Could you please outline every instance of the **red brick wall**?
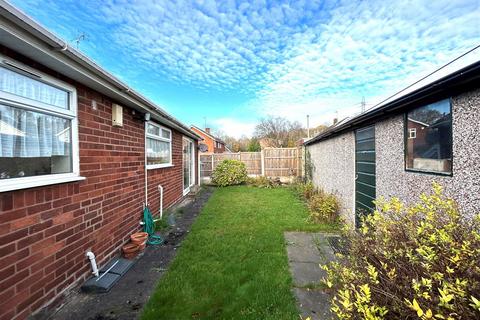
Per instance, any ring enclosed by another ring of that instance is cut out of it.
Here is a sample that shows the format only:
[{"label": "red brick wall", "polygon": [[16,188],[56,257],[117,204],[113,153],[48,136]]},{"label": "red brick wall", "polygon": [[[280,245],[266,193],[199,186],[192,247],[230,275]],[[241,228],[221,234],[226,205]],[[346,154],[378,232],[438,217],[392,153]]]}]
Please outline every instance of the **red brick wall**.
[{"label": "red brick wall", "polygon": [[[148,169],[148,200],[150,209],[153,215],[159,215],[160,199],[160,193],[158,189],[159,184],[163,187],[163,208],[166,209],[180,200],[183,194],[183,135],[175,130],[172,130],[172,157],[173,167],[154,169]],[[195,155],[195,182],[198,183],[198,166],[197,147],[198,145],[195,141],[194,145]]]},{"label": "red brick wall", "polygon": [[[130,234],[139,229],[144,195],[144,125],[142,121],[133,119],[132,110],[124,108],[124,127],[113,127],[111,121],[112,100],[98,93],[15,54],[0,45],[0,52],[39,69],[72,84],[77,88],[78,102],[80,160],[80,172],[85,181],[0,193],[0,319],[22,319],[46,305],[58,305],[64,291],[83,282],[90,275],[90,266],[85,254],[88,248],[95,253],[100,266],[114,255],[119,253],[120,248],[128,239]],[[152,180],[159,181],[166,187],[165,207],[182,197],[181,186],[181,144],[178,150],[179,133],[174,131],[174,167],[169,169],[157,169]],[[96,110],[92,108],[92,99],[97,103]]]},{"label": "red brick wall", "polygon": [[193,127],[190,129],[199,135],[204,139],[201,143],[207,145],[208,149],[205,153],[205,154],[210,153],[221,153],[225,152],[225,145],[221,143],[221,148],[216,148],[215,142],[216,141],[201,131]]},{"label": "red brick wall", "polygon": [[[221,148],[217,148],[215,147],[214,149],[214,153],[224,153],[225,151],[225,145],[221,143],[219,143],[220,147]],[[214,145],[215,146],[215,142]]]}]

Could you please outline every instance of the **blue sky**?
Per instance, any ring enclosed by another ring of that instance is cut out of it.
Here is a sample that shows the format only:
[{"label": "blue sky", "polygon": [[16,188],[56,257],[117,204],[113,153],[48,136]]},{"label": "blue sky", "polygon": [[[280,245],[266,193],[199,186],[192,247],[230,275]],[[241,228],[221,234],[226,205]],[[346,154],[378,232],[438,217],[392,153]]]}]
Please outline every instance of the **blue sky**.
[{"label": "blue sky", "polygon": [[[81,42],[79,49],[105,68],[185,123],[203,126],[205,116],[208,126],[234,136],[250,135],[259,117],[275,115],[305,123],[306,114],[310,115],[312,125],[330,123],[336,115],[340,117],[350,116],[360,111],[360,102],[364,96],[367,107],[427,74],[443,64],[480,43],[480,0],[348,1],[242,1],[226,0],[171,1],[13,0],[14,4],[63,39],[71,41],[83,32],[87,35],[87,40]],[[480,50],[476,50],[454,65],[428,80],[429,81],[463,65],[480,60]]]}]

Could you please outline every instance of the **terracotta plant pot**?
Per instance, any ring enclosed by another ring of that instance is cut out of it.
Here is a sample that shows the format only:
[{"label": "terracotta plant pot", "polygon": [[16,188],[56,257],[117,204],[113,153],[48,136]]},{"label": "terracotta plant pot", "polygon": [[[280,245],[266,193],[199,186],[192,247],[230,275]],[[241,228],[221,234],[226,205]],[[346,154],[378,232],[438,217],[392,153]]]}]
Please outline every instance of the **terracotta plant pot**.
[{"label": "terracotta plant pot", "polygon": [[135,244],[140,245],[144,243],[146,241],[148,237],[148,233],[144,232],[137,232],[139,233],[135,233],[130,236],[131,238],[131,242]]},{"label": "terracotta plant pot", "polygon": [[139,245],[132,243],[128,243],[122,247],[122,251],[125,258],[128,259],[132,259],[138,254],[139,250]]},{"label": "terracotta plant pot", "polygon": [[147,243],[146,239],[142,244],[138,245],[139,249],[139,251],[141,251],[145,249]]}]

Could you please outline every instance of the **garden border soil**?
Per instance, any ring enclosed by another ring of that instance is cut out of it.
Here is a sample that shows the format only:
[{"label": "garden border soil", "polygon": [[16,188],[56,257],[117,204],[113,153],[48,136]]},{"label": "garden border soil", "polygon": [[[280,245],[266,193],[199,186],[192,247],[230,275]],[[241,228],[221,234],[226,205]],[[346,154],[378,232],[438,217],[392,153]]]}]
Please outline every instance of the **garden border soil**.
[{"label": "garden border soil", "polygon": [[32,319],[79,320],[128,320],[138,318],[144,305],[148,301],[156,286],[167,270],[183,240],[190,230],[192,225],[213,192],[213,188],[208,187],[200,192],[193,201],[182,207],[182,214],[176,217],[176,225],[160,235],[165,239],[164,245],[148,246],[143,254],[134,265],[108,293],[100,294],[86,294],[76,290],[65,299],[63,306],[54,313],[48,310],[38,314]]}]

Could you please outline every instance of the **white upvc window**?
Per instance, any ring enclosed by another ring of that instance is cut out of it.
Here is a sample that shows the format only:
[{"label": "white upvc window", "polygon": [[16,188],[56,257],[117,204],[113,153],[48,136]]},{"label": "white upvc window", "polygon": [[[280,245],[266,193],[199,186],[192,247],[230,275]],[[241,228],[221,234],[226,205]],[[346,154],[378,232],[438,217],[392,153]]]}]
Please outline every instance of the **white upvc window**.
[{"label": "white upvc window", "polygon": [[416,137],[416,128],[409,128],[408,131],[408,138],[411,139],[415,139]]},{"label": "white upvc window", "polygon": [[162,168],[172,166],[172,134],[171,130],[153,122],[146,122],[146,153],[147,169],[151,169]]},{"label": "white upvc window", "polygon": [[82,180],[79,173],[77,102],[76,91],[74,87],[4,56],[0,55],[0,192],[46,185]]}]

